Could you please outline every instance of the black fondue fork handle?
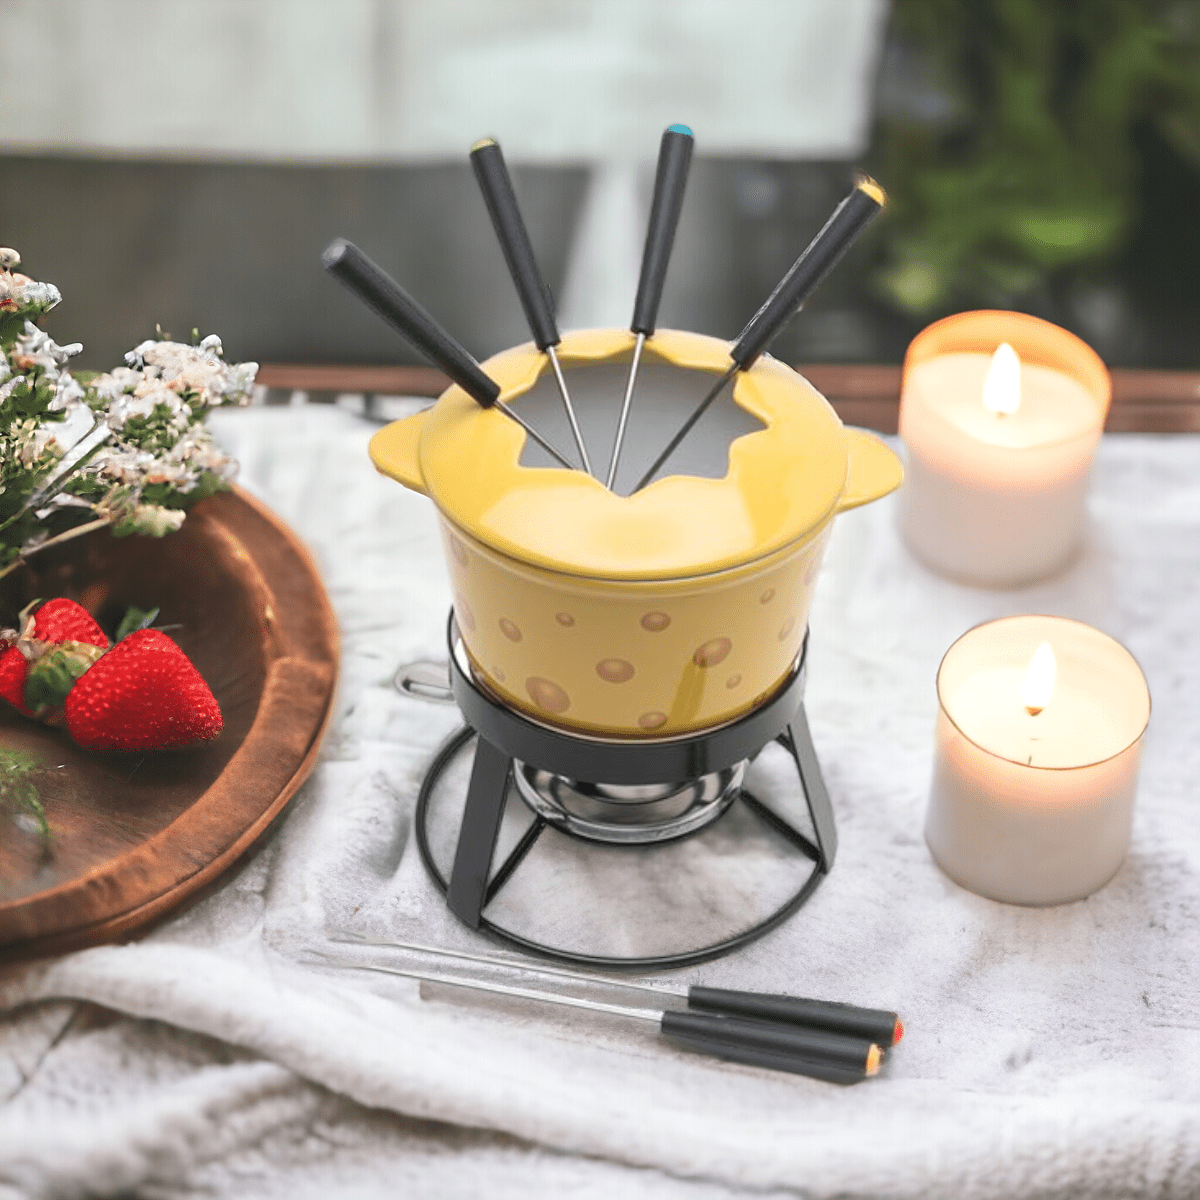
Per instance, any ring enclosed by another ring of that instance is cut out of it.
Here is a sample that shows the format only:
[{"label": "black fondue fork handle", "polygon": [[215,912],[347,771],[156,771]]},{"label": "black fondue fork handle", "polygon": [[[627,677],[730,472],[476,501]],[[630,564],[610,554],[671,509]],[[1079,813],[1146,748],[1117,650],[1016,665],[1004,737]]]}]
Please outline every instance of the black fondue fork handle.
[{"label": "black fondue fork handle", "polygon": [[875,181],[863,176],[838,206],[810,244],[801,254],[739,336],[729,355],[741,370],[748,370],[768,347],[840,260],[858,237],[882,210],[887,196]]},{"label": "black fondue fork handle", "polygon": [[327,271],[439,367],[483,408],[491,407],[500,396],[501,386],[483,371],[479,363],[412,297],[385,271],[352,242],[340,237],[331,242],[322,255],[322,261]]},{"label": "black fondue fork handle", "polygon": [[877,1073],[881,1062],[880,1048],[866,1039],[766,1022],[691,1012],[668,1011],[662,1013],[659,1030],[666,1039],[690,1049],[730,1061],[817,1078],[836,1083],[852,1084]]},{"label": "black fondue fork handle", "polygon": [[661,140],[654,191],[631,327],[636,338],[605,485],[611,489],[614,485],[642,354],[647,338],[654,334],[665,278],[681,210],[694,144],[693,136],[688,126],[672,125],[664,133]]},{"label": "black fondue fork handle", "polygon": [[878,1073],[882,1058],[879,1046],[862,1038],[815,1030],[705,1013],[652,1010],[622,1006],[589,999],[465,977],[351,961],[323,954],[315,961],[328,966],[396,976],[562,1006],[655,1024],[665,1038],[689,1049],[731,1061],[848,1084]]},{"label": "black fondue fork handle", "polygon": [[882,210],[886,203],[886,193],[873,179],[862,176],[743,330],[730,352],[731,364],[685,421],[637,483],[635,491],[647,485],[734,376],[751,368],[834,267],[857,238]]},{"label": "black fondue fork handle", "polygon": [[471,163],[537,348],[542,352],[559,344],[561,340],[548,288],[540,272],[500,146],[493,139],[485,138],[475,143],[470,152]]},{"label": "black fondue fork handle", "polygon": [[746,991],[713,988],[697,985],[688,988],[687,999],[689,1008],[790,1025],[865,1039],[887,1050],[903,1037],[903,1025],[896,1013],[842,1003]]},{"label": "black fondue fork handle", "polygon": [[470,160],[537,347],[549,360],[584,470],[591,475],[591,464],[557,354],[556,348],[561,341],[549,289],[539,270],[500,146],[490,137],[476,142],[470,152]]},{"label": "black fondue fork handle", "polygon": [[456,960],[500,968],[504,970],[663,996],[686,1000],[690,1009],[821,1031],[868,1040],[886,1049],[898,1042],[903,1034],[903,1026],[896,1013],[841,1003],[751,991],[716,988],[694,985],[685,990],[624,979],[617,979],[545,964],[526,963],[494,955],[439,948],[419,943],[372,938],[347,932],[333,940],[346,944],[368,945],[409,951],[435,958]]},{"label": "black fondue fork handle", "polygon": [[571,462],[513,410],[498,401],[501,386],[487,374],[476,360],[412,297],[384,270],[352,242],[339,237],[331,242],[322,255],[323,265],[335,278],[438,366],[460,387],[483,408],[493,407],[521,426],[530,437],[565,467],[572,468]]},{"label": "black fondue fork handle", "polygon": [[686,126],[672,125],[662,135],[651,210],[631,325],[632,332],[648,337],[654,335],[665,278],[681,210],[694,144],[693,134]]}]

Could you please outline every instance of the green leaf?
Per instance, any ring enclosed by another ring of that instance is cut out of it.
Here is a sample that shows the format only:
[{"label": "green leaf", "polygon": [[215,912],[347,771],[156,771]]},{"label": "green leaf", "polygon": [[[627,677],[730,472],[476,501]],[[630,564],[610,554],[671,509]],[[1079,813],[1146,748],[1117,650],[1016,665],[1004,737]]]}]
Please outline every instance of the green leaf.
[{"label": "green leaf", "polygon": [[37,787],[31,782],[26,781],[16,789],[15,801],[21,807],[32,817],[39,827],[39,833],[43,838],[47,838],[52,834]]},{"label": "green leaf", "polygon": [[0,805],[25,811],[37,824],[42,838],[50,837],[51,832],[37,787],[28,777],[38,769],[39,765],[35,757],[28,752],[10,749],[0,749]]},{"label": "green leaf", "polygon": [[5,348],[11,345],[23,331],[26,318],[23,313],[16,313],[2,312],[0,316],[0,346]]},{"label": "green leaf", "polygon": [[74,684],[104,652],[103,648],[75,642],[67,642],[31,664],[26,681],[24,694],[26,707],[34,711],[61,708]]},{"label": "green leaf", "polygon": [[118,627],[113,641],[119,642],[133,632],[150,627],[159,614],[160,609],[156,607],[150,610],[143,610],[131,605],[127,610]]}]

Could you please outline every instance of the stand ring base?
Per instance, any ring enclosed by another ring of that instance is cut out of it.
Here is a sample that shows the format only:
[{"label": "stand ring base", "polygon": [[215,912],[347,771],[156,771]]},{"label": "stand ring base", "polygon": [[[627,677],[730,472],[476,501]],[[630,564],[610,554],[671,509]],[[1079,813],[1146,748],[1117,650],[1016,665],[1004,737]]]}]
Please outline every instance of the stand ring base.
[{"label": "stand ring base", "polygon": [[[498,919],[492,919],[485,913],[489,902],[506,883],[543,830],[554,828],[534,811],[534,821],[519,845],[491,876],[477,928],[514,947],[555,961],[604,970],[648,971],[678,968],[710,961],[741,948],[782,924],[807,901],[828,873],[818,847],[747,792],[734,787],[724,799],[722,811],[705,823],[715,828],[721,819],[743,807],[762,823],[782,835],[812,861],[811,869],[796,889],[771,911],[734,935],[704,945],[667,953],[630,957],[591,954],[549,945],[507,927]],[[439,751],[422,783],[415,812],[415,834],[422,861],[437,889],[447,896],[450,883],[434,857],[429,830],[437,783],[477,736],[471,726],[463,726]],[[785,734],[776,739],[796,758],[796,751]],[[577,836],[564,829],[558,830],[566,836]]]}]

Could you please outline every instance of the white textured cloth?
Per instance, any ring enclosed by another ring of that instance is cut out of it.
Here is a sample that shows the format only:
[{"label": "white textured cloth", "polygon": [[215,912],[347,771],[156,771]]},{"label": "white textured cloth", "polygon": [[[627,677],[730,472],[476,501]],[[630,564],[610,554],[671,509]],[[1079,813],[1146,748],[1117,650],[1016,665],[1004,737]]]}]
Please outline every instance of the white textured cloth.
[{"label": "white textured cloth", "polygon": [[[320,562],[342,629],[344,654],[337,715],[318,768],[269,842],[213,895],[136,944],[95,949],[7,973],[0,980],[0,1099],[0,1196],[643,1196],[697,1200],[733,1196],[984,1198],[1195,1197],[1200,1191],[1200,830],[1195,815],[1200,764],[1200,438],[1111,435],[1100,446],[1085,554],[1057,581],[1011,593],[964,588],[929,575],[899,543],[891,500],[840,517],[813,610],[808,711],[840,827],[839,861],[812,900],[780,929],[739,953],[675,978],[836,998],[899,1010],[909,1030],[879,1078],[848,1088],[716,1062],[670,1048],[641,1027],[455,998],[384,976],[333,972],[308,963],[327,930],[352,926],[461,947],[480,944],[450,918],[418,859],[410,828],[418,781],[458,714],[400,697],[389,682],[398,662],[440,657],[448,595],[429,502],[373,474],[365,456],[370,428],[337,410],[312,407],[216,413],[216,435],[242,461],[242,482],[297,528]],[[933,676],[944,649],[973,623],[1027,610],[1085,619],[1127,644],[1145,669],[1154,701],[1130,855],[1115,880],[1088,901],[1044,910],[998,905],[959,889],[934,866],[922,837],[936,707]]]}]

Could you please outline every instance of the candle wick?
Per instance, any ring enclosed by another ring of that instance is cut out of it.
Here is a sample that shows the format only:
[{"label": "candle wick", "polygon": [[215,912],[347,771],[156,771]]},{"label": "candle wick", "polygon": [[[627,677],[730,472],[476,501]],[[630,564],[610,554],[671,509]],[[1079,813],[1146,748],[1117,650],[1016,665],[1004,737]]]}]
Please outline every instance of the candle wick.
[{"label": "candle wick", "polygon": [[1031,753],[1028,757],[1027,761],[1027,765],[1032,765],[1032,757]]}]

